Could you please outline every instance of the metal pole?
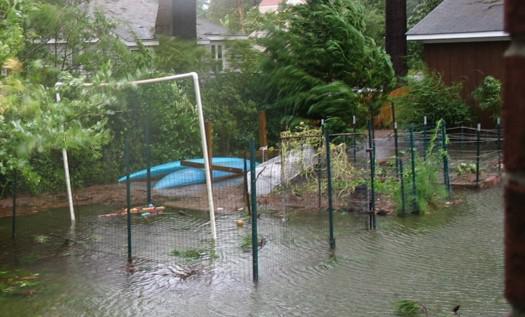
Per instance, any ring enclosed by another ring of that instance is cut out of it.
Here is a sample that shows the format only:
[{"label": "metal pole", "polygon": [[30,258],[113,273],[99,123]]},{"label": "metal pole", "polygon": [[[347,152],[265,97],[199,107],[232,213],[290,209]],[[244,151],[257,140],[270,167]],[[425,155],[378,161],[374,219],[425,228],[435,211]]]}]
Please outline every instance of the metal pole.
[{"label": "metal pole", "polygon": [[218,240],[217,239],[216,228],[215,215],[215,211],[213,197],[212,185],[211,172],[211,165],[208,156],[207,146],[207,142],[205,130],[203,109],[198,75],[197,73],[186,74],[192,76],[194,84],[194,89],[196,96],[198,116],[199,118],[199,126],[201,135],[201,139],[203,155],[205,166],[206,185],[208,196],[208,200],[210,219],[211,234],[214,241]]},{"label": "metal pole", "polygon": [[250,196],[249,195],[248,186],[247,171],[248,173],[247,161],[247,157],[246,152],[244,152],[243,159],[243,166],[244,174],[243,172],[244,189],[245,203],[248,210],[248,215],[251,215]]},{"label": "metal pole", "polygon": [[132,243],[131,220],[131,189],[130,170],[129,147],[129,137],[126,131],[125,144],[124,157],[125,161],[126,181],[126,205],[127,227],[127,242],[128,262],[131,263],[132,261]]},{"label": "metal pole", "polygon": [[322,168],[321,163],[322,165],[321,156],[322,155],[318,155],[317,173],[318,183],[318,207],[321,212],[322,202]]},{"label": "metal pole", "polygon": [[147,200],[146,205],[150,207],[153,205],[151,189],[152,185],[151,178],[151,153],[150,126],[150,117],[149,112],[147,109],[147,114],[145,117],[145,151],[147,171]]},{"label": "metal pole", "polygon": [[[66,148],[65,150],[65,146],[62,150],[63,161],[65,177],[66,185],[68,200],[70,215],[71,224],[73,225],[75,223],[76,219],[75,217],[73,201],[71,185],[69,170],[68,158]],[[59,92],[57,92],[55,96],[57,104],[61,101],[61,97]],[[61,86],[62,84],[57,82],[56,86]],[[65,144],[65,140],[66,136],[64,134],[64,146]]]},{"label": "metal pole", "polygon": [[398,133],[398,129],[397,122],[394,122],[394,136],[395,152],[396,172],[396,176],[401,177],[402,175],[401,169],[400,168],[398,164],[399,164],[399,150]]},{"label": "metal pole", "polygon": [[331,163],[330,137],[328,130],[325,126],[324,130],[325,138],[326,153],[327,167],[328,203],[329,225],[329,244],[331,249],[335,249],[334,227],[333,216],[333,199],[332,195],[333,191],[332,186]]},{"label": "metal pole", "polygon": [[443,150],[442,156],[443,154],[443,170],[444,182],[447,192],[449,199],[451,195],[450,177],[449,172],[448,152],[448,149],[446,131],[446,123],[442,120],[441,130],[442,152]]},{"label": "metal pole", "polygon": [[370,178],[371,193],[370,197],[369,206],[369,229],[376,229],[375,208],[375,147],[373,137],[372,126],[372,122],[370,119],[368,126],[369,144]]},{"label": "metal pole", "polygon": [[419,209],[417,195],[416,174],[416,164],[414,138],[414,132],[412,126],[410,129],[410,147],[411,153],[412,185],[412,193],[413,197],[412,200],[414,213],[419,214],[420,210]]},{"label": "metal pole", "polygon": [[480,139],[481,125],[482,124],[478,123],[476,133],[476,185],[479,186],[480,182]]},{"label": "metal pole", "polygon": [[18,178],[16,169],[14,170],[13,176],[12,193],[12,239],[16,239],[16,209],[17,201],[16,203],[17,197],[17,178]]},{"label": "metal pole", "polygon": [[404,178],[403,165],[402,159],[399,159],[399,163],[400,178],[399,176],[400,181],[401,207],[401,214],[404,215],[406,211],[405,194]]},{"label": "metal pole", "polygon": [[[205,125],[206,135],[208,154],[208,158],[211,165],[213,166],[213,126],[212,122],[206,120]],[[213,183],[213,172],[212,170],[211,177]]]},{"label": "metal pole", "polygon": [[497,121],[497,142],[498,164],[497,168],[499,176],[500,175],[501,175],[501,165],[502,160],[501,157],[502,151],[501,132],[501,120],[498,116]]},{"label": "metal pole", "polygon": [[63,148],[62,151],[64,168],[65,174],[66,184],[68,199],[70,215],[71,223],[74,224],[76,220],[74,209],[71,184],[69,171],[68,156],[67,152],[65,148]]},{"label": "metal pole", "polygon": [[258,216],[257,211],[256,178],[256,172],[255,163],[256,159],[255,142],[252,141],[250,145],[250,170],[251,174],[250,178],[251,184],[251,197],[252,213],[251,217],[252,223],[252,266],[253,280],[256,284],[259,278],[258,269],[258,249],[259,245],[257,227],[257,218]]},{"label": "metal pole", "polygon": [[427,140],[427,116],[424,116],[423,134],[423,156],[425,161],[427,157],[427,149],[428,145]]},{"label": "metal pole", "polygon": [[356,136],[357,138],[356,131],[356,117],[354,114],[352,119],[353,125],[353,135],[352,140],[353,158],[353,159],[354,164],[357,160],[357,151],[356,146],[357,148],[356,141]]},{"label": "metal pole", "polygon": [[464,129],[463,125],[461,125],[460,130],[460,149],[461,154],[463,154],[465,142],[464,137]]}]

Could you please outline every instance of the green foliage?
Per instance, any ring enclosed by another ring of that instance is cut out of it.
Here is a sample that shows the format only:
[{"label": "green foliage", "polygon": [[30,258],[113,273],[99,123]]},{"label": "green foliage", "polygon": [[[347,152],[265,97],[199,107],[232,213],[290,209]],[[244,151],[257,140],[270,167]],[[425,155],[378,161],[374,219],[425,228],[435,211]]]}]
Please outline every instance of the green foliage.
[{"label": "green foliage", "polygon": [[[146,48],[140,46],[137,54],[132,53],[113,32],[115,26],[100,13],[96,12],[93,16],[89,16],[86,12],[77,5],[68,3],[60,4],[46,3],[38,3],[38,9],[28,12],[24,36],[25,42],[25,48],[19,55],[19,59],[28,66],[26,70],[27,77],[48,85],[54,85],[61,71],[67,71],[73,74],[95,73],[108,63],[112,62],[113,76],[121,77],[138,69],[148,67],[144,63],[143,55],[148,53]],[[39,65],[34,69],[31,65],[35,63]]]},{"label": "green foliage", "polygon": [[440,4],[443,0],[421,0],[414,8],[411,14],[408,19],[408,24],[409,28],[413,27],[425,17]]},{"label": "green foliage", "polygon": [[24,27],[26,16],[29,12],[36,10],[36,5],[29,1],[5,0],[0,0],[0,68],[7,59],[16,57],[24,47]]},{"label": "green foliage", "polygon": [[[408,19],[408,29],[412,28],[426,16],[436,7],[444,0],[415,0],[413,1],[408,1],[407,6],[413,9],[409,11],[410,13]],[[422,43],[412,41],[408,43],[408,51],[407,62],[410,68],[417,69],[424,69],[423,55],[423,47]]]},{"label": "green foliage", "polygon": [[207,118],[213,122],[214,128],[214,146],[216,150],[228,153],[240,152],[247,149],[248,144],[257,134],[257,103],[253,96],[250,96],[250,87],[244,83],[252,77],[245,73],[232,73],[220,73],[204,85],[204,105]]},{"label": "green foliage", "polygon": [[471,174],[476,173],[476,164],[472,163],[460,163],[455,169],[458,176],[467,174]]},{"label": "green foliage", "polygon": [[[253,234],[249,233],[245,235],[244,235],[241,241],[241,246],[240,244],[241,249],[245,252],[247,252],[252,250],[252,235]],[[258,242],[259,246],[265,242],[264,238],[260,236],[258,236]]]},{"label": "green foliage", "polygon": [[411,300],[401,300],[395,303],[395,314],[401,317],[413,317],[420,316],[422,310],[421,306],[418,302]]},{"label": "green foliage", "polygon": [[471,120],[470,110],[464,103],[460,95],[461,87],[459,84],[448,86],[444,84],[438,74],[425,74],[407,78],[407,83],[409,90],[409,94],[402,97],[396,97],[394,100],[399,123],[406,125],[413,124],[420,125],[426,115],[429,122],[435,122],[441,119],[445,120],[448,126],[453,126],[467,123]]},{"label": "green foliage", "polygon": [[188,260],[197,260],[201,258],[206,255],[206,250],[201,249],[197,249],[179,250],[176,249],[170,252],[170,256],[175,256],[184,258]]},{"label": "green foliage", "polygon": [[[404,172],[403,176],[405,187],[405,203],[407,209],[412,208],[414,201],[420,214],[425,214],[433,207],[437,206],[446,199],[446,192],[443,186],[439,185],[440,181],[441,165],[443,156],[449,155],[440,148],[439,139],[440,131],[443,121],[439,121],[437,124],[427,149],[426,158],[424,159],[420,157],[416,154],[415,158],[416,188],[416,195],[412,190],[412,169],[408,163],[404,168]],[[398,183],[394,196],[398,210],[401,208],[401,195],[402,195],[400,183]]]},{"label": "green foliage", "polygon": [[34,292],[40,285],[39,274],[35,274],[26,272],[19,270],[12,271],[5,269],[0,269],[0,297],[21,296],[31,296]]},{"label": "green foliage", "polygon": [[240,32],[244,33],[246,30],[246,17],[247,13],[250,9],[255,7],[256,3],[252,0],[211,0],[209,3],[209,7],[206,13],[206,16],[213,21],[224,25],[234,32]]},{"label": "green foliage", "polygon": [[212,69],[213,61],[211,60],[211,56],[208,50],[192,41],[191,41],[164,36],[159,37],[159,47],[155,50],[154,61],[155,67],[166,72],[175,73],[197,72],[201,74],[206,75]]},{"label": "green foliage", "polygon": [[101,90],[94,92],[83,86],[83,79],[77,79],[67,76],[63,77],[64,86],[61,86],[62,102],[55,102],[55,90],[28,81],[13,74],[0,82],[0,99],[2,108],[0,119],[0,143],[2,147],[0,154],[0,174],[8,175],[15,169],[22,175],[29,187],[33,188],[39,184],[42,174],[29,162],[34,155],[40,155],[65,148],[70,150],[89,151],[93,156],[99,153],[101,146],[108,141],[105,116],[106,107],[113,100]]},{"label": "green foliage", "polygon": [[487,111],[491,114],[493,118],[497,118],[501,115],[502,99],[502,85],[500,81],[495,78],[491,76],[487,76],[480,85],[473,91],[472,95],[474,99],[478,102],[481,109]]},{"label": "green foliage", "polygon": [[[266,48],[263,69],[268,102],[282,113],[289,116],[287,120],[298,117],[315,119],[324,118],[333,118],[340,121],[349,122],[363,101],[353,88],[371,88],[380,91],[390,86],[393,79],[393,72],[389,58],[385,52],[374,43],[373,39],[365,35],[366,27],[363,8],[354,2],[340,0],[326,1],[310,1],[305,5],[291,7],[280,13],[285,16],[284,22],[275,24],[269,31],[268,36],[261,40],[261,44]],[[376,98],[381,94],[376,92]]]}]

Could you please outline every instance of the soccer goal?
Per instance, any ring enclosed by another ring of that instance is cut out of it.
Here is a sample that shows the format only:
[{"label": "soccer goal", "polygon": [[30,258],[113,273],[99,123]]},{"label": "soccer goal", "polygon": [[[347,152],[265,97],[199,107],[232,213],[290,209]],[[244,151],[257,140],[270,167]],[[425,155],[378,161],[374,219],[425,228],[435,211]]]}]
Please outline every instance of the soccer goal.
[{"label": "soccer goal", "polygon": [[[208,143],[205,125],[200,87],[198,74],[194,72],[191,73],[179,74],[155,78],[132,81],[129,83],[136,86],[149,86],[161,83],[173,82],[187,80],[192,80],[196,106],[195,113],[197,117],[200,134],[200,140],[202,151],[202,159],[196,163],[204,168],[204,173],[208,207],[209,213],[209,221],[211,229],[211,235],[214,242],[217,238],[215,218],[215,212],[211,173],[208,149]],[[70,219],[73,225],[76,219],[75,214],[72,189],[71,186],[69,162],[68,161],[68,152],[66,146],[67,134],[64,137],[64,146],[62,153],[66,185],[70,216]],[[148,183],[147,189],[148,193],[148,203],[151,199],[151,184],[148,182],[153,171],[150,163],[144,170],[147,175]],[[57,89],[56,98],[57,102],[61,101],[60,88],[63,84],[59,82],[56,85]],[[94,84],[88,83],[84,86],[94,86]],[[126,180],[129,184],[129,173]]]}]

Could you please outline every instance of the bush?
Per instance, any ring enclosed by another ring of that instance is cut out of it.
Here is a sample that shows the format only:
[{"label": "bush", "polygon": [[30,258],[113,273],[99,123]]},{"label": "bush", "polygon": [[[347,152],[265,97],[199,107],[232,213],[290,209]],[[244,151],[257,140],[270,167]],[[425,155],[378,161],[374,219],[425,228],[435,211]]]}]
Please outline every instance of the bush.
[{"label": "bush", "polygon": [[475,100],[479,103],[479,107],[483,110],[489,112],[494,119],[500,116],[502,103],[501,93],[502,85],[500,81],[495,78],[491,76],[487,76],[479,86],[473,91],[472,95]]},{"label": "bush", "polygon": [[429,122],[435,122],[441,119],[445,120],[446,124],[450,126],[462,125],[471,121],[471,115],[470,110],[463,101],[460,94],[461,88],[461,84],[456,84],[449,86],[445,85],[441,79],[437,74],[424,74],[423,76],[411,77],[407,78],[409,94],[405,96],[395,98],[394,102],[396,106],[397,115],[399,123],[406,125],[411,124],[419,125],[423,123],[424,117],[426,115]]}]

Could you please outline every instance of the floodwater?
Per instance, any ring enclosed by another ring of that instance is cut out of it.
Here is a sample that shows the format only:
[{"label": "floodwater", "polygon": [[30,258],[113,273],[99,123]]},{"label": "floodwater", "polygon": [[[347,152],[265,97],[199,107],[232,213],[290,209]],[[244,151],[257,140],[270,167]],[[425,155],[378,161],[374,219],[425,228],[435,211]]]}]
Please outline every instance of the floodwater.
[{"label": "floodwater", "polygon": [[[262,213],[259,230],[262,243],[259,266],[260,280],[256,287],[251,280],[251,255],[240,247],[250,229],[248,223],[239,228],[235,222],[240,215],[222,215],[217,218],[218,241],[215,247],[209,242],[209,226],[206,215],[187,212],[169,211],[164,215],[148,219],[134,218],[132,228],[135,265],[131,270],[126,266],[126,219],[102,218],[96,216],[112,210],[95,206],[80,209],[78,222],[74,231],[69,226],[66,210],[52,210],[18,219],[18,237],[15,244],[10,240],[10,219],[0,219],[0,270],[19,268],[40,274],[41,282],[31,297],[0,295],[0,316],[346,316],[395,316],[394,303],[403,299],[411,299],[425,305],[432,316],[450,316],[453,306],[460,305],[461,316],[502,316],[509,308],[503,296],[503,220],[501,188],[486,191],[466,193],[464,205],[443,209],[421,217],[380,217],[378,231],[365,231],[365,215],[336,213],[336,254],[328,251],[327,212],[313,211],[306,215],[289,212],[285,215]],[[202,256],[193,260],[169,254],[174,250],[187,250],[198,249]]]}]

